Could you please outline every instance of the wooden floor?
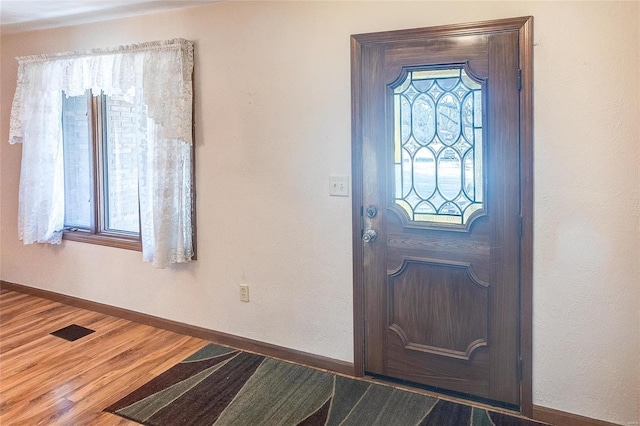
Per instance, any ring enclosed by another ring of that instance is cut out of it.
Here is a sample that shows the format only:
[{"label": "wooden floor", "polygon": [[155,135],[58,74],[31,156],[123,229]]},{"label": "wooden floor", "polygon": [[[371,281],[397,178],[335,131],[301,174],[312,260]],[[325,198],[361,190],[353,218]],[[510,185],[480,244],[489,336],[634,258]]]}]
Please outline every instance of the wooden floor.
[{"label": "wooden floor", "polygon": [[[15,292],[3,290],[0,294],[0,425],[132,425],[136,424],[102,410],[208,343],[204,340],[167,331],[102,314]],[[49,334],[50,333],[73,323],[96,331],[72,343]]]}]

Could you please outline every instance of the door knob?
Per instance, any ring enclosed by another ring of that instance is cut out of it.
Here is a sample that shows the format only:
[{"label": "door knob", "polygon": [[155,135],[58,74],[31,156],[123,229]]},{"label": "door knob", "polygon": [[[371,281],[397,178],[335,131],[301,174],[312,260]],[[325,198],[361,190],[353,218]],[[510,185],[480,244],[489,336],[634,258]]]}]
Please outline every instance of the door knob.
[{"label": "door knob", "polygon": [[362,237],[363,242],[368,243],[375,241],[377,237],[377,233],[375,230],[371,229],[370,229],[365,232],[364,233]]}]

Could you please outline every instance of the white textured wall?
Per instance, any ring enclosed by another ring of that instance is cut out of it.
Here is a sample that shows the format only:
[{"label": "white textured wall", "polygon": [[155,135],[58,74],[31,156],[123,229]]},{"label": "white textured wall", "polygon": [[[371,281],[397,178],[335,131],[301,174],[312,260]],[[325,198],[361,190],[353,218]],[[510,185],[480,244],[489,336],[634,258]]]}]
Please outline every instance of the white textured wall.
[{"label": "white textured wall", "polygon": [[[534,404],[625,424],[639,422],[640,378],[640,239],[639,232],[640,150],[639,3],[507,2],[422,2],[357,2],[219,3],[198,8],[109,22],[2,37],[1,141],[7,141],[10,102],[15,86],[16,65],[13,56],[112,46],[179,37],[197,41],[196,97],[198,261],[188,266],[159,271],[140,261],[140,253],[66,241],[58,247],[20,245],[16,231],[20,147],[1,142],[1,279],[92,300],[351,362],[353,357],[350,198],[328,197],[328,174],[350,174],[350,34],[528,15],[534,15],[535,58]],[[239,283],[251,285],[251,303],[238,301]]]}]

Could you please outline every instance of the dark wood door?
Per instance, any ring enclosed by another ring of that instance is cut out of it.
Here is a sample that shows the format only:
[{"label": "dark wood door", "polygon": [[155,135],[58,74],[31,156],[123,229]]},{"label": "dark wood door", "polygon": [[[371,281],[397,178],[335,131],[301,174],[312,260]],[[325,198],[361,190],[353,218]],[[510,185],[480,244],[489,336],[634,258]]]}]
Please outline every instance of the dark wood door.
[{"label": "dark wood door", "polygon": [[467,394],[515,407],[520,406],[519,329],[521,214],[519,134],[520,130],[519,31],[510,20],[507,25],[483,25],[462,30],[438,28],[361,35],[353,37],[354,136],[362,150],[356,154],[362,165],[361,187],[354,190],[354,208],[361,217],[355,219],[361,239],[356,245],[361,261],[362,294],[355,297],[362,301],[364,318],[364,372]]}]

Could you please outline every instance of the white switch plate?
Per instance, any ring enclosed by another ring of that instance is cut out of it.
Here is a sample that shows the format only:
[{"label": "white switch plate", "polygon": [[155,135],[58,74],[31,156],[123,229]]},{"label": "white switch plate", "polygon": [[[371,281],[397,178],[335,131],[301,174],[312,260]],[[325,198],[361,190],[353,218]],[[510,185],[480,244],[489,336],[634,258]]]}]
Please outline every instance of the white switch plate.
[{"label": "white switch plate", "polygon": [[330,196],[349,196],[349,177],[345,176],[331,175],[330,178]]}]

